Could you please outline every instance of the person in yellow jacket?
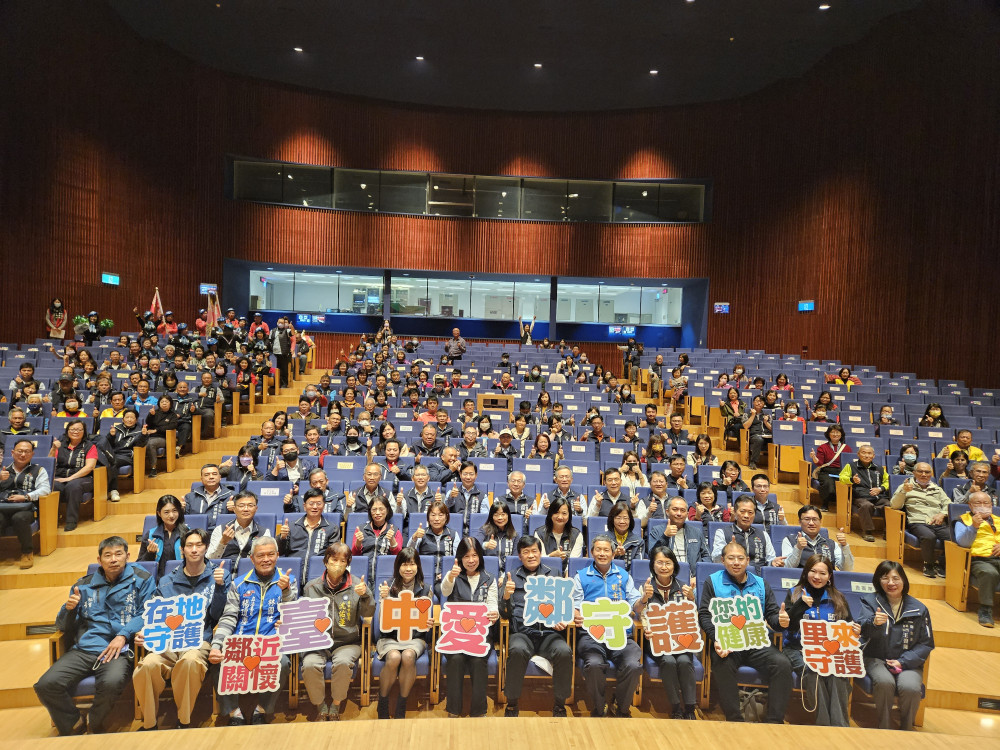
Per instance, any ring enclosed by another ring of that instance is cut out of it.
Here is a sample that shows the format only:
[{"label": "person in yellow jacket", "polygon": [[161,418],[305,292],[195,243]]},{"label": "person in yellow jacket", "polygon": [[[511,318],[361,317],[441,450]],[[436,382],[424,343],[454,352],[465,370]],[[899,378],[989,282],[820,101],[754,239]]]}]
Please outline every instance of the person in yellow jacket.
[{"label": "person in yellow jacket", "polygon": [[955,526],[955,541],[963,547],[970,548],[972,559],[970,572],[979,589],[979,605],[978,620],[980,625],[990,628],[994,628],[993,609],[994,596],[1000,582],[1000,516],[995,514],[991,496],[984,492],[972,492],[968,498],[969,511],[961,516]]},{"label": "person in yellow jacket", "polygon": [[952,452],[959,450],[964,451],[968,456],[970,462],[975,461],[988,461],[986,455],[979,447],[972,445],[973,435],[972,431],[968,429],[958,429],[955,434],[955,442],[943,448],[938,455],[939,458],[946,458],[950,457]]}]

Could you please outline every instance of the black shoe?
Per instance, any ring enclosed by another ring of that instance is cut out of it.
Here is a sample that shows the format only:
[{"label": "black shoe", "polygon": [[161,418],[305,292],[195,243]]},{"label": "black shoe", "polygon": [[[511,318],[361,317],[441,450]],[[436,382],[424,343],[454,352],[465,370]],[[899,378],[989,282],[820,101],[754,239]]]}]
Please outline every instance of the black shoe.
[{"label": "black shoe", "polygon": [[995,628],[991,607],[984,606],[979,608],[978,615],[978,624],[984,627],[991,628]]},{"label": "black shoe", "polygon": [[606,706],[602,706],[591,710],[590,715],[593,718],[604,718],[607,714],[607,710]]},{"label": "black shoe", "polygon": [[754,462],[750,462],[748,465],[748,469],[752,471],[754,471],[758,470],[758,466]]},{"label": "black shoe", "polygon": [[683,718],[685,720],[697,720],[696,710],[696,706],[693,704],[689,704],[684,707]]},{"label": "black shoe", "polygon": [[871,543],[875,541],[875,537],[870,533],[866,533],[862,535],[863,540],[867,542]]},{"label": "black shoe", "polygon": [[673,710],[670,717],[672,719],[682,720],[684,717],[683,711],[680,706],[676,706]]},{"label": "black shoe", "polygon": [[153,731],[158,730],[158,726],[153,726],[155,727],[148,728],[144,727],[140,727],[137,731]]},{"label": "black shoe", "polygon": [[567,717],[567,711],[565,703],[556,703],[553,707],[553,718],[563,718]]},{"label": "black shoe", "polygon": [[923,576],[930,578],[936,578],[936,571],[934,565],[923,565]]},{"label": "black shoe", "polygon": [[192,728],[190,723],[186,724],[178,722],[177,729],[188,729]]},{"label": "black shoe", "polygon": [[74,531],[77,527],[77,523],[73,522],[70,522],[65,525],[64,530],[64,531],[69,532]]},{"label": "black shoe", "polygon": [[157,470],[154,468],[147,472],[147,478],[153,478],[157,477]]},{"label": "black shoe", "polygon": [[377,708],[377,715],[379,719],[390,719],[389,702],[389,698],[380,696],[378,699]]},{"label": "black shoe", "polygon": [[504,716],[507,717],[515,717],[519,716],[519,708],[516,702],[511,702],[505,707]]},{"label": "black shoe", "polygon": [[400,695],[397,699],[394,718],[398,719],[402,719],[406,718],[406,711],[408,698]]},{"label": "black shoe", "polygon": [[261,725],[270,724],[273,720],[273,715],[269,715],[262,712],[254,712],[251,722],[254,725]]},{"label": "black shoe", "polygon": [[229,718],[228,725],[232,727],[237,726],[245,726],[246,722],[245,718],[241,715],[231,715]]},{"label": "black shoe", "polygon": [[939,578],[946,578],[946,574],[945,567],[939,563],[936,567],[936,576]]}]

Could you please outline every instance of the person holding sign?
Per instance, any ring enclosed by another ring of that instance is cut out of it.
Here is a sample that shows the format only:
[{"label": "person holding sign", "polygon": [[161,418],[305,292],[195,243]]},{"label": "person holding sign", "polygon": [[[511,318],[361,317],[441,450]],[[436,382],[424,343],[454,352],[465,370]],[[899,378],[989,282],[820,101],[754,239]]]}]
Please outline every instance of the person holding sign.
[{"label": "person holding sign", "polygon": [[[518,704],[528,663],[536,655],[552,665],[554,705],[553,717],[566,717],[566,701],[570,695],[572,672],[572,652],[566,640],[566,628],[572,617],[572,597],[559,598],[559,586],[570,582],[541,562],[542,550],[538,539],[528,536],[521,536],[517,546],[521,567],[509,572],[502,583],[503,589],[499,604],[500,613],[510,624],[504,691],[507,698],[505,717],[516,717],[520,713]],[[546,623],[548,616],[558,620],[561,612],[566,620]]]},{"label": "person holding sign", "polygon": [[[333,644],[330,649],[304,654],[302,662],[303,679],[309,699],[315,708],[314,721],[339,720],[340,705],[346,698],[353,672],[362,652],[360,631],[363,618],[370,617],[375,613],[375,602],[363,576],[360,580],[353,579],[349,571],[352,555],[348,546],[339,540],[328,546],[324,554],[325,571],[318,577],[308,582],[304,587],[303,597],[328,600]],[[327,661],[331,662],[331,701],[327,703],[324,676]]]},{"label": "person holding sign", "polygon": [[[105,731],[104,722],[127,682],[134,658],[129,643],[141,627],[144,602],[155,593],[155,579],[144,568],[128,561],[128,543],[120,536],[111,536],[101,542],[98,549],[98,570],[79,579],[74,585],[67,600],[59,612],[55,624],[57,629],[71,635],[73,646],[48,669],[33,686],[39,700],[46,709],[61,736],[83,734],[89,728],[94,733]],[[96,692],[87,722],[83,719],[73,701],[72,694],[79,682],[89,675],[96,676]]]},{"label": "person holding sign", "polygon": [[[179,728],[188,728],[191,723],[191,715],[209,665],[209,656],[214,628],[224,610],[231,577],[220,564],[206,558],[209,535],[202,529],[185,530],[180,539],[180,545],[183,564],[160,578],[154,597],[166,599],[197,596],[205,601],[203,626],[199,646],[183,651],[168,650],[157,653],[147,653],[137,665],[132,677],[134,690],[142,715],[143,729],[156,729],[158,703],[167,679],[171,681],[173,695],[177,708]],[[146,645],[142,632],[135,636],[136,647]]]},{"label": "person holding sign", "polygon": [[[675,575],[679,567],[675,553],[666,547],[661,545],[653,548],[649,559],[650,575],[643,587],[643,595],[651,607],[646,610],[643,624],[647,635],[647,649],[651,641],[650,609],[658,605],[666,606],[671,603],[689,602],[690,616],[683,610],[673,613],[669,635],[677,642],[683,644],[687,638],[692,643],[701,643],[696,608],[694,604],[695,593],[694,578],[687,582],[682,581]],[[652,657],[657,661],[661,681],[672,707],[671,719],[696,720],[696,684],[694,668],[694,653],[686,652],[666,653]]]},{"label": "person holding sign", "polygon": [[[278,603],[297,600],[298,583],[290,574],[290,570],[277,570],[278,548],[277,541],[271,536],[260,536],[253,539],[250,552],[253,569],[233,583],[229,588],[226,605],[213,637],[209,660],[213,664],[223,663],[226,637],[232,635],[274,636],[280,614]],[[252,724],[263,724],[271,722],[278,697],[287,681],[290,662],[286,655],[280,658],[279,690],[260,694],[252,719]],[[238,702],[239,695],[220,694],[218,698],[219,714],[229,716],[229,726],[238,726],[246,724]]]},{"label": "person holding sign", "polygon": [[[800,672],[805,706],[810,695],[815,697],[816,725],[849,727],[848,706],[851,677],[818,673],[813,665],[804,659],[804,645],[799,626],[802,621],[820,621],[848,627],[852,632],[848,639],[856,643],[856,638],[861,632],[861,626],[854,622],[847,601],[834,585],[833,568],[828,557],[821,554],[813,554],[805,562],[797,585],[788,592],[779,612],[779,624],[784,629],[783,650],[794,670]],[[835,644],[836,651],[833,655],[821,647],[830,641],[824,641],[818,650],[824,664],[833,667],[831,657],[849,658],[858,666],[857,675],[862,676],[860,649],[854,651],[852,658],[847,651],[842,652],[839,643]]]},{"label": "person holding sign", "polygon": [[[386,662],[379,675],[379,693],[377,713],[379,719],[390,719],[389,694],[398,681],[399,693],[394,713],[396,719],[405,718],[407,699],[416,677],[416,660],[427,648],[429,633],[423,634],[402,640],[398,639],[398,631],[384,632],[379,628],[375,649],[377,657]],[[429,588],[425,585],[418,555],[412,547],[406,547],[396,555],[392,581],[379,585],[379,599],[396,598],[403,592],[409,592],[416,599],[430,596]]]},{"label": "person holding sign", "polygon": [[699,621],[712,645],[712,677],[718,683],[719,702],[728,721],[742,722],[737,675],[740,666],[750,666],[762,673],[769,687],[766,722],[782,724],[792,688],[791,667],[788,658],[772,645],[765,624],[773,631],[781,630],[778,606],[768,582],[748,571],[749,557],[743,545],[734,539],[725,544],[721,556],[724,569],[711,574],[704,584],[699,609]]},{"label": "person holding sign", "polygon": [[[490,624],[499,620],[497,580],[485,570],[484,551],[478,539],[466,537],[460,541],[456,550],[454,565],[441,582],[441,591],[448,603],[459,602],[485,603]],[[487,708],[486,696],[488,656],[476,656],[448,651],[446,664],[447,686],[447,713],[453,717],[461,715],[463,706],[463,690],[465,673],[469,673],[471,684],[470,717],[485,716]]]},{"label": "person holding sign", "polygon": [[[577,655],[582,661],[592,718],[606,716],[605,689],[607,665],[610,660],[618,671],[613,716],[630,717],[630,706],[641,672],[641,649],[631,637],[633,628],[629,612],[640,614],[650,600],[637,590],[628,572],[613,563],[614,547],[612,539],[605,534],[597,534],[591,542],[591,556],[595,562],[574,576],[573,598],[574,604],[574,621],[579,630],[577,638]],[[614,606],[618,602],[625,606]]]},{"label": "person holding sign", "polygon": [[872,581],[875,591],[863,597],[859,617],[865,669],[872,682],[879,728],[890,729],[893,698],[896,695],[900,714],[900,730],[912,730],[922,695],[922,672],[924,663],[935,646],[928,608],[909,594],[909,583],[903,567],[895,561],[883,561],[876,567]]}]

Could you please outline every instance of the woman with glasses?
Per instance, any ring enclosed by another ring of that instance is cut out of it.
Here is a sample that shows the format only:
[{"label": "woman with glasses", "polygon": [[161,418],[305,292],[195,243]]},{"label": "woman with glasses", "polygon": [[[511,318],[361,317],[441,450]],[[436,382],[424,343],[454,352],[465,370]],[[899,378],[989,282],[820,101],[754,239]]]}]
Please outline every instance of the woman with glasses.
[{"label": "woman with glasses", "polygon": [[921,701],[923,666],[935,644],[928,608],[909,594],[909,583],[903,567],[895,561],[883,561],[877,567],[873,575],[874,592],[862,598],[859,619],[865,669],[872,682],[879,729],[891,729],[892,698],[896,695],[900,716],[900,730],[911,730]]}]

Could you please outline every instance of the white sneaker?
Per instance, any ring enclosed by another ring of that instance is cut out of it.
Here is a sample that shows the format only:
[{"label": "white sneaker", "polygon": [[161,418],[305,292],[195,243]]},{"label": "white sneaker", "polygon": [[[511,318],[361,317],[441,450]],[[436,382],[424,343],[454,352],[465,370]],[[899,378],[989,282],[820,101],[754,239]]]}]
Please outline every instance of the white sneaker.
[{"label": "white sneaker", "polygon": [[116,490],[112,490],[109,494],[108,501],[115,502],[120,502],[120,493]]},{"label": "white sneaker", "polygon": [[175,450],[175,458],[179,458],[181,453],[181,447],[176,447]]}]

